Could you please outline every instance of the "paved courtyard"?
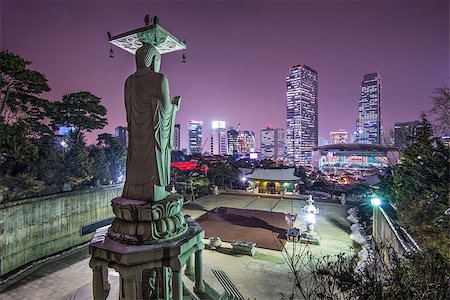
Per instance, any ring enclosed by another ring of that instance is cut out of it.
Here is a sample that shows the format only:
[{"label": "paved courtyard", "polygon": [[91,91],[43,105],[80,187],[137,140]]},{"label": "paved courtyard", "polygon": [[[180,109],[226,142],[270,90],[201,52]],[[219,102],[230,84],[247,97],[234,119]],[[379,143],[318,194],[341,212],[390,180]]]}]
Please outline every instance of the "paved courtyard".
[{"label": "paved courtyard", "polygon": [[[234,255],[208,250],[204,250],[204,265],[224,270],[228,276],[246,299],[280,299],[280,293],[287,295],[291,292],[293,284],[289,275],[289,270],[281,251],[270,250],[258,248],[255,257]],[[6,289],[0,296],[1,300],[12,300],[40,299],[51,300],[70,299],[76,292],[84,291],[90,292],[91,272],[89,265],[89,255],[86,248],[71,255],[49,263],[45,265]],[[321,235],[321,245],[311,245],[310,249],[314,255],[331,255],[343,252],[348,253],[353,244],[349,237],[350,224],[346,218],[349,206],[315,202],[320,211],[317,217],[316,230]],[[200,199],[185,206],[184,213],[196,218],[217,206],[294,213],[300,212],[306,201],[258,197],[253,195],[244,196],[224,195],[215,196],[211,195]],[[293,243],[289,242],[285,245],[288,252],[292,251]],[[117,274],[112,273],[110,277],[113,282],[117,282]],[[113,290],[108,299],[113,299],[118,290]],[[228,248],[230,244],[224,243]]]}]

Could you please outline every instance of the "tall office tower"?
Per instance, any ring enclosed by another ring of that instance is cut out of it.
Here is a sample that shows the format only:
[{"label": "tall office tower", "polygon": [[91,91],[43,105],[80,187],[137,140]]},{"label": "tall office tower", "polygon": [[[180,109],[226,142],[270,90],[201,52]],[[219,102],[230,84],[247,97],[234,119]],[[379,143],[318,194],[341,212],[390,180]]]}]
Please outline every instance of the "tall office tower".
[{"label": "tall office tower", "polygon": [[282,160],[284,155],[283,150],[284,152],[284,129],[280,128],[271,128],[270,126],[265,129],[262,129],[260,133],[261,149],[261,155],[263,159],[270,159],[275,161]]},{"label": "tall office tower", "polygon": [[287,79],[287,114],[286,157],[290,165],[311,165],[312,157],[312,148],[318,145],[318,75],[315,70],[305,65],[299,65],[291,67]]},{"label": "tall office tower", "polygon": [[227,131],[228,149],[228,153],[229,155],[233,155],[238,154],[238,146],[237,148],[238,142],[239,132],[236,130],[232,128],[231,128]]},{"label": "tall office tower", "polygon": [[180,151],[181,147],[180,142],[180,135],[181,133],[180,128],[180,124],[175,124],[174,127],[174,144],[173,146],[175,151]]},{"label": "tall office tower", "polygon": [[402,148],[404,148],[408,146],[410,142],[409,140],[410,138],[415,136],[417,132],[417,128],[421,125],[419,125],[419,121],[414,121],[410,122],[399,122],[395,123],[394,128],[394,139],[395,147]]},{"label": "tall office tower", "polygon": [[201,121],[190,120],[188,123],[188,146],[189,154],[200,153],[202,152],[202,126],[203,122]]},{"label": "tall office tower", "polygon": [[330,138],[331,144],[344,144],[348,143],[348,132],[344,130],[340,129],[342,130],[331,132],[330,133]]},{"label": "tall office tower", "polygon": [[126,147],[128,147],[128,132],[127,127],[119,126],[115,128],[115,137]]},{"label": "tall office tower", "polygon": [[213,121],[212,123],[211,138],[211,154],[214,155],[224,155],[228,154],[227,133],[225,126],[225,121]]},{"label": "tall office tower", "polygon": [[372,73],[368,74],[365,74],[361,85],[361,97],[359,101],[359,107],[358,111],[359,113],[356,130],[357,134],[356,139],[356,143],[369,144],[381,144],[381,80],[378,73]]},{"label": "tall office tower", "polygon": [[245,130],[240,133],[238,139],[238,146],[237,144],[239,154],[248,154],[255,151],[255,141],[254,132]]}]

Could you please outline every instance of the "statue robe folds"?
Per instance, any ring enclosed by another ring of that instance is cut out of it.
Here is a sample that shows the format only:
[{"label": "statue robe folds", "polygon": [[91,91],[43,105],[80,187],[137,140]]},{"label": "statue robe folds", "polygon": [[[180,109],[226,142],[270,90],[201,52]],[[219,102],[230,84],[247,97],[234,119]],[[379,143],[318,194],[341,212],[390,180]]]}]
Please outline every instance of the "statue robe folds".
[{"label": "statue robe folds", "polygon": [[125,84],[125,102],[128,126],[129,140],[127,160],[126,179],[123,191],[122,198],[151,201],[158,201],[166,198],[170,194],[164,190],[170,180],[170,173],[171,151],[173,147],[173,133],[176,112],[179,108],[180,97],[176,97],[170,102],[167,78],[162,74],[147,70],[143,72],[138,69],[136,73],[129,76]]}]

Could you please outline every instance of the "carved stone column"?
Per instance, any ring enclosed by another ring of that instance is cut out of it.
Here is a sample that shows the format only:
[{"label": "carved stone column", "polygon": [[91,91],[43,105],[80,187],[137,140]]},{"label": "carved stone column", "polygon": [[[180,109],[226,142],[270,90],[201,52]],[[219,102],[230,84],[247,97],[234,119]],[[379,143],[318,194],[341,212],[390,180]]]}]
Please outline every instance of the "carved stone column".
[{"label": "carved stone column", "polygon": [[[107,270],[106,268],[101,266],[97,266],[93,267],[93,295],[94,299],[101,299],[103,300],[107,298],[109,291],[108,275]],[[106,278],[105,279],[105,275],[106,273]]]},{"label": "carved stone column", "polygon": [[195,271],[194,264],[194,254],[191,254],[187,260],[186,265],[185,274],[188,275],[194,275],[194,269]]},{"label": "carved stone column", "polygon": [[137,299],[137,284],[135,276],[132,274],[126,274],[129,276],[122,276],[122,283],[119,300],[133,300]]},{"label": "carved stone column", "polygon": [[174,300],[182,300],[183,298],[183,288],[182,275],[181,270],[172,270],[173,272],[173,278],[172,276],[173,284],[173,289],[172,293],[173,297]]},{"label": "carved stone column", "polygon": [[195,252],[195,281],[194,292],[197,293],[203,293],[205,290],[205,286],[203,280],[203,271],[202,254],[202,250],[199,250]]}]

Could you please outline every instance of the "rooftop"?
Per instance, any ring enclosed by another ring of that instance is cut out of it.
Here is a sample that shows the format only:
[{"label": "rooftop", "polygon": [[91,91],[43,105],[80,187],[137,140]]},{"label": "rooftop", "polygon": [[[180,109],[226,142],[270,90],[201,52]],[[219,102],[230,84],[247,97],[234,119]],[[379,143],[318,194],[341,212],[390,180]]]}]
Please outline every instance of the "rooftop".
[{"label": "rooftop", "polygon": [[246,176],[249,179],[270,180],[271,181],[299,181],[302,183],[299,177],[298,177],[294,175],[295,169],[296,168],[288,168],[284,169],[254,169],[253,173]]},{"label": "rooftop", "polygon": [[335,150],[342,151],[393,151],[398,150],[394,147],[386,146],[374,144],[361,144],[351,143],[348,143],[344,144],[334,144],[318,146],[314,147],[313,150],[320,150],[331,151]]}]

